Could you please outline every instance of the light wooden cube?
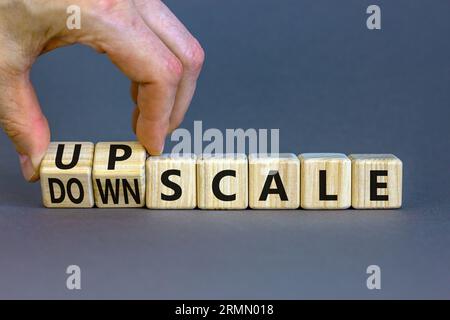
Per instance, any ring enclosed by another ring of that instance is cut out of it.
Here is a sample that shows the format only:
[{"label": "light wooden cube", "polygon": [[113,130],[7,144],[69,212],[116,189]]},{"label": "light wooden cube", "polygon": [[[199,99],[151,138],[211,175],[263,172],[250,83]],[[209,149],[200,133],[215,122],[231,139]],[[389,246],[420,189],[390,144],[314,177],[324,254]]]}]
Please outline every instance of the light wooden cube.
[{"label": "light wooden cube", "polygon": [[402,161],[392,154],[353,154],[348,156],[352,162],[352,207],[358,209],[374,209],[379,208],[383,209],[396,208],[400,208],[402,204]]},{"label": "light wooden cube", "polygon": [[192,209],[196,207],[196,156],[193,154],[164,154],[160,156],[152,156],[147,159],[146,166],[146,204],[149,209]]},{"label": "light wooden cube", "polygon": [[197,161],[197,197],[198,207],[202,209],[246,209],[248,205],[248,165],[247,156],[243,154],[214,154],[208,155],[204,154]]},{"label": "light wooden cube", "polygon": [[249,159],[249,204],[252,209],[297,209],[300,205],[300,162],[296,155],[292,154],[250,154]]},{"label": "light wooden cube", "polygon": [[94,145],[90,142],[51,142],[40,167],[40,176],[43,204],[47,207],[75,207],[86,208],[93,207],[94,203],[94,199],[92,185],[92,166],[94,154]]},{"label": "light wooden cube", "polygon": [[301,207],[305,209],[345,209],[350,207],[351,203],[351,161],[346,155],[337,153],[304,153],[299,156],[301,163]]},{"label": "light wooden cube", "polygon": [[137,142],[98,142],[95,147],[95,151],[93,169],[94,188],[95,202],[98,207],[143,207],[145,204],[145,171],[146,151],[142,145]]}]

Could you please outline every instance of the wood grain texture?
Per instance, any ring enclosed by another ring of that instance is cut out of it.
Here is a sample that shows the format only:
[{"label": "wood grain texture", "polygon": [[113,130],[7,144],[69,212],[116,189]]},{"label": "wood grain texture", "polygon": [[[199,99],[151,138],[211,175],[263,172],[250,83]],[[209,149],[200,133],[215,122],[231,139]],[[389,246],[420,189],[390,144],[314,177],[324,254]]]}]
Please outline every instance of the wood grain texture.
[{"label": "wood grain texture", "polygon": [[[145,163],[147,155],[143,146],[137,142],[100,142],[95,145],[95,150],[93,168],[93,180],[95,202],[98,207],[141,207],[145,205]],[[110,166],[111,162],[111,158],[118,158],[113,162],[113,166]],[[131,148],[129,156],[125,153]]]},{"label": "wood grain texture", "polygon": [[[352,154],[348,156],[352,162],[352,206],[357,209],[381,209],[400,208],[402,204],[402,161],[394,155],[390,154]],[[387,196],[388,200],[371,200],[371,178],[375,180],[372,183],[378,183],[382,185],[372,186],[376,195]],[[371,177],[371,171],[377,171],[383,175]],[[386,184],[384,188],[382,184]]]},{"label": "wood grain texture", "polygon": [[[214,155],[202,155],[197,161],[197,199],[198,207],[202,209],[245,209],[248,205],[248,165],[247,156],[243,154],[216,154]],[[221,193],[228,196],[235,195],[235,200],[229,201],[225,201],[221,200],[214,195],[213,186],[213,180],[220,171],[231,170],[235,173],[235,177],[229,176],[223,177],[218,185]]]},{"label": "wood grain texture", "polygon": [[[249,154],[249,207],[255,209],[297,209],[300,205],[300,162],[296,155],[292,154]],[[268,187],[277,193],[272,193],[262,192]]]},{"label": "wood grain texture", "polygon": [[[40,177],[42,197],[44,206],[51,208],[51,207],[68,208],[72,207],[89,208],[94,206],[94,199],[92,185],[92,166],[94,154],[94,145],[90,142],[51,142],[40,167]],[[56,164],[56,159],[58,147],[63,148],[62,156],[60,159],[62,164],[68,167],[72,164],[72,168],[58,168]],[[80,149],[78,160],[76,162],[75,150],[77,144]],[[51,197],[51,189],[53,192]]]},{"label": "wood grain texture", "polygon": [[[160,156],[150,156],[146,162],[146,204],[149,209],[194,209],[197,203],[196,199],[197,195],[196,190],[196,156],[193,154],[186,154],[182,155],[174,154],[164,154]],[[169,181],[179,186],[181,193],[179,196],[175,197],[177,194],[173,188],[168,186],[167,182],[163,183],[165,179],[169,179]],[[171,177],[162,176],[165,171]]]},{"label": "wood grain texture", "polygon": [[[337,153],[304,153],[299,156],[301,163],[300,185],[301,195],[301,207],[305,209],[345,209],[350,207],[351,203],[351,161],[346,155]],[[321,200],[320,193],[320,171],[326,171],[326,195],[337,196],[337,200]]]}]

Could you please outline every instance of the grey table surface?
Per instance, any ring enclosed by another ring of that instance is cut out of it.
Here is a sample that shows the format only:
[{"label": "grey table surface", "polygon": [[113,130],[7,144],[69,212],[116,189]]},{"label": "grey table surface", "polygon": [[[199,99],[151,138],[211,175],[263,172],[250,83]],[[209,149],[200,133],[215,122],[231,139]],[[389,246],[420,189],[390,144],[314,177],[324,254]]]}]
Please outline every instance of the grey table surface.
[{"label": "grey table surface", "polygon": [[[404,206],[401,210],[371,211],[346,210],[342,211],[153,211],[142,209],[46,209],[41,206],[40,186],[22,181],[15,151],[3,133],[0,138],[0,298],[275,298],[284,299],[325,298],[450,298],[450,82],[449,1],[287,1],[254,0],[236,1],[173,1],[167,3],[205,47],[207,57],[196,95],[182,127],[192,129],[193,120],[202,120],[204,128],[280,128],[281,152],[394,153],[404,161]],[[33,69],[32,76],[42,106],[51,124],[53,140],[105,141],[134,139],[130,126],[132,103],[128,96],[128,81],[106,58],[85,47],[75,46],[56,51],[41,57]],[[382,10],[382,30],[370,31],[365,27],[366,9],[369,4],[379,4]],[[66,267],[73,264],[81,267],[82,290],[66,289]],[[381,267],[381,290],[368,290],[366,268],[373,263]]]}]

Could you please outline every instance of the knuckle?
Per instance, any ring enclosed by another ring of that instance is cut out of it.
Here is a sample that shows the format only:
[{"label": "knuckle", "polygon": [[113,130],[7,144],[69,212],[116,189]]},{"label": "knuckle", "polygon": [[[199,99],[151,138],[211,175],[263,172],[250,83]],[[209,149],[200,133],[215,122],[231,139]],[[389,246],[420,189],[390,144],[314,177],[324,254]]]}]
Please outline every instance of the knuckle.
[{"label": "knuckle", "polygon": [[120,2],[119,0],[97,0],[95,3],[97,7],[100,12],[109,12],[115,8],[117,7]]},{"label": "knuckle", "polygon": [[[130,4],[126,1],[122,0],[98,0],[94,1],[88,1],[87,8],[86,9],[90,16],[91,16],[97,20],[102,24],[113,28],[117,31],[125,27],[131,28],[135,25],[133,19],[129,19]],[[96,48],[98,52],[102,52],[101,48]]]},{"label": "knuckle", "polygon": [[203,65],[205,58],[205,53],[199,42],[194,38],[192,38],[187,45],[182,60],[187,72],[188,71],[194,73],[199,73]]}]

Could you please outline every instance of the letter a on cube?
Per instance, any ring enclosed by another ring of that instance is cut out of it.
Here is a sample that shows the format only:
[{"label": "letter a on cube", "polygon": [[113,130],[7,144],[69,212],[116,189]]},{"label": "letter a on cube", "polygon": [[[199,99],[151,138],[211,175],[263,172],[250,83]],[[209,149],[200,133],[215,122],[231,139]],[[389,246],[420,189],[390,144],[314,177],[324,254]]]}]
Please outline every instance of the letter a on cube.
[{"label": "letter a on cube", "polygon": [[293,154],[250,154],[249,159],[249,204],[252,209],[297,209],[300,204],[300,160]]},{"label": "letter a on cube", "polygon": [[95,151],[93,169],[93,178],[95,201],[97,207],[143,207],[145,204],[145,163],[147,155],[143,146],[137,142],[98,142],[95,147]]},{"label": "letter a on cube", "polygon": [[92,185],[92,166],[94,154],[94,145],[90,142],[51,142],[40,167],[40,175],[43,203],[45,207],[60,207],[58,208],[71,207],[86,208],[93,207],[94,203],[94,199]]},{"label": "letter a on cube", "polygon": [[390,154],[353,154],[348,156],[352,162],[352,207],[358,209],[389,209],[400,208],[402,204],[402,161],[394,155]]},{"label": "letter a on cube", "polygon": [[248,205],[248,163],[246,154],[204,154],[197,160],[197,177],[198,207],[201,209],[245,209]]}]

